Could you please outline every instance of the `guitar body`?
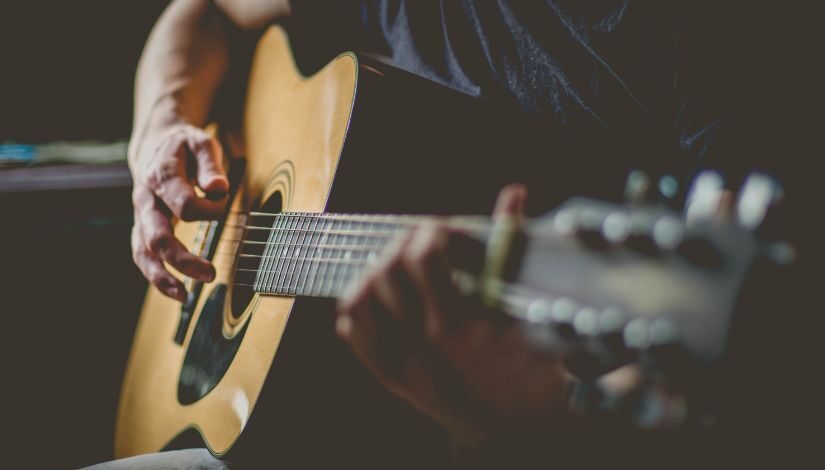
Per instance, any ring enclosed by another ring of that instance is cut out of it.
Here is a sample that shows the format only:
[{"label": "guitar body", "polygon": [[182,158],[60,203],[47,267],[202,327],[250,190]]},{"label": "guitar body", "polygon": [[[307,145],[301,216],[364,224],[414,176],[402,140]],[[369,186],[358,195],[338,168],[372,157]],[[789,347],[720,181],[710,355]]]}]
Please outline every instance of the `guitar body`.
[{"label": "guitar body", "polygon": [[[273,27],[260,40],[251,68],[244,118],[245,164],[214,259],[217,279],[202,286],[190,323],[181,323],[181,305],[150,287],[141,314],[121,391],[114,453],[120,457],[182,447],[205,446],[217,456],[252,456],[296,463],[398,458],[413,463],[447,455],[446,439],[433,423],[383,390],[334,335],[334,309],[330,301],[253,294],[238,301],[232,273],[233,252],[241,231],[232,225],[238,214],[256,210],[313,212],[490,213],[497,189],[518,171],[512,160],[505,166],[501,159],[483,158],[504,151],[497,138],[485,143],[478,123],[487,120],[471,99],[353,53],[342,54],[311,76],[304,76],[296,66],[285,30]],[[176,236],[195,252],[204,238],[204,223],[177,223]],[[466,169],[488,167],[468,178]],[[438,104],[439,114],[430,112]]]},{"label": "guitar body", "polygon": [[[219,455],[226,453],[243,430],[259,397],[294,304],[294,298],[257,296],[239,319],[227,313],[229,334],[235,334],[245,327],[245,336],[233,360],[233,364],[212,391],[196,402],[185,406],[178,400],[178,383],[191,332],[180,346],[173,341],[181,310],[180,304],[149,288],[135,337],[121,396],[116,437],[116,453],[118,457],[156,451],[164,448],[186,429],[196,429],[210,450]],[[287,38],[281,29],[273,29],[262,40],[251,74],[245,134],[248,144],[245,177],[233,202],[233,210],[241,210],[280,191],[287,204],[284,210],[323,211],[327,199],[348,125],[355,93],[358,60],[352,55],[342,55],[310,79],[302,77],[291,61]],[[231,256],[215,258],[217,278],[202,290],[206,294],[218,284],[231,285]],[[191,247],[199,229],[199,223],[179,223],[176,227],[176,236]],[[208,296],[202,294],[192,324],[196,324]],[[237,231],[227,230],[223,236],[231,239]]]}]

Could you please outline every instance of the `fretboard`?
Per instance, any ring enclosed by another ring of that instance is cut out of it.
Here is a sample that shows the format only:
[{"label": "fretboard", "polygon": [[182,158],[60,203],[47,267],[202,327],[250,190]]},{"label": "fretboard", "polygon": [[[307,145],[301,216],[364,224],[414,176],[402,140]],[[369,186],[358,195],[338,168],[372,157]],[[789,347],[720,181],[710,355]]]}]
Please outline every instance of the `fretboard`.
[{"label": "fretboard", "polygon": [[411,225],[424,221],[425,217],[411,217],[304,213],[287,213],[262,217],[253,213],[246,227],[247,234],[258,232],[259,244],[253,289],[258,292],[281,295],[338,298],[352,281],[360,276],[369,265],[375,262],[392,240]]}]

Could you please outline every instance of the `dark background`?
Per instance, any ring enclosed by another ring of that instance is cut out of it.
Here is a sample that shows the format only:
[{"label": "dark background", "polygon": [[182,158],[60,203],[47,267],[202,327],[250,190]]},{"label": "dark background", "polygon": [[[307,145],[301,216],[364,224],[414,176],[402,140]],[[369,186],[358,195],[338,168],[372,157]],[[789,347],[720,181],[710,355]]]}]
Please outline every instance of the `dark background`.
[{"label": "dark background", "polygon": [[[7,437],[2,466],[12,468],[73,468],[111,459],[116,405],[126,359],[146,284],[132,265],[129,244],[131,217],[129,187],[112,189],[0,193],[0,298],[3,374],[0,396],[3,432]],[[18,0],[0,2],[0,142],[38,143],[59,140],[122,140],[128,138],[131,125],[133,77],[141,50],[152,24],[168,2],[156,0],[113,1],[109,0],[47,1]]]},{"label": "dark background", "polygon": [[[129,247],[131,221],[130,189],[124,188],[71,191],[0,193],[0,318],[4,322],[0,344],[3,372],[0,388],[0,415],[6,442],[2,467],[45,468],[71,468],[111,459],[116,406],[124,368],[146,284],[132,264]],[[133,77],[141,49],[152,25],[168,0],[76,0],[72,1],[6,0],[0,3],[0,142],[13,141],[28,143],[83,139],[120,140],[128,138],[131,125]],[[819,61],[801,45],[815,42],[784,33],[813,30],[797,26],[797,19],[819,17],[792,10],[794,22],[773,21],[754,25],[772,33],[767,45],[747,48],[755,54],[756,104],[779,109],[772,116],[789,123],[800,118],[811,127],[817,119],[798,111],[803,108],[819,109],[800,78],[813,77],[799,67]],[[782,145],[772,154],[789,168],[791,158],[800,165],[786,181],[790,196],[818,202],[817,186],[803,185],[801,174],[820,160],[821,142],[811,146],[797,135],[809,129],[786,124],[788,138],[772,138]],[[813,375],[803,358],[820,356],[801,352],[768,372],[793,379],[773,379],[775,385],[803,391],[805,387],[788,384]],[[821,299],[813,303],[796,302],[799,308],[778,308],[782,320],[770,325],[775,331],[787,331],[787,314],[816,312]],[[819,331],[800,321],[793,334]],[[797,340],[798,345],[817,346],[822,342]],[[771,340],[770,354],[784,351]],[[817,229],[819,217],[811,217],[811,228]],[[756,135],[757,144],[762,145],[764,135]],[[789,364],[801,373],[788,373]],[[793,215],[809,213],[798,208]],[[800,244],[800,254],[809,255]]]}]

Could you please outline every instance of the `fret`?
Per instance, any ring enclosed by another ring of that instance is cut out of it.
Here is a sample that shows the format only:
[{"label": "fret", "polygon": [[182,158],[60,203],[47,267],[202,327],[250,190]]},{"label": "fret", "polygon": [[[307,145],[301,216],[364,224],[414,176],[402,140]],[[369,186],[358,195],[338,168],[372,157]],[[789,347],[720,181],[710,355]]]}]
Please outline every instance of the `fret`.
[{"label": "fret", "polygon": [[295,258],[301,252],[298,244],[302,234],[301,227],[302,220],[300,213],[290,213],[293,222],[292,227],[292,234],[290,240],[287,244],[287,250],[283,256],[283,264],[278,289],[279,293],[284,294],[289,294],[289,288],[293,275],[292,271],[294,268]]},{"label": "fret", "polygon": [[[318,296],[322,296],[324,291],[324,286],[328,269],[328,264],[319,262],[317,270],[319,274],[314,276],[312,289],[311,290],[312,295]],[[324,258],[327,247],[333,245],[328,230],[330,226],[330,218],[326,217],[322,219],[322,227],[321,229],[323,232],[320,251],[320,254],[316,254],[316,257]],[[317,278],[317,292],[315,288]]]},{"label": "fret", "polygon": [[[350,278],[352,275],[353,265],[349,263],[338,263],[343,265],[341,268],[342,271],[341,275],[337,281],[337,286],[334,290],[333,294],[336,298],[343,294],[345,288],[349,283]],[[345,232],[353,232],[357,231],[358,225],[361,222],[349,220],[345,221]],[[354,235],[344,235],[344,244],[347,246],[357,244],[357,237]],[[347,248],[343,250],[341,259],[349,261],[353,255],[353,251]]]},{"label": "fret", "polygon": [[[352,250],[354,253],[353,258],[360,263],[351,265],[349,271],[345,284],[342,288],[342,292],[346,291],[350,284],[360,278],[365,268],[364,263],[367,257],[368,252],[364,249],[371,243],[372,237],[366,236],[359,237],[354,237],[353,244],[361,249]],[[373,223],[366,221],[359,221],[358,226],[359,230],[367,232],[374,232]]]},{"label": "fret", "polygon": [[289,294],[289,284],[292,279],[292,274],[291,270],[295,268],[295,253],[300,251],[298,247],[298,241],[301,236],[301,231],[300,227],[301,221],[301,213],[292,213],[289,215],[292,220],[292,224],[290,227],[290,234],[287,242],[286,251],[283,252],[283,264],[281,268],[281,272],[278,277],[278,294]]},{"label": "fret", "polygon": [[[335,290],[335,282],[339,274],[341,267],[341,263],[326,263],[328,267],[328,272],[325,276],[329,282],[327,283],[326,288],[322,293],[325,297],[333,297]],[[330,236],[333,240],[332,244],[336,246],[341,245],[342,237],[346,237],[340,233],[343,227],[343,223],[331,217],[331,227],[332,227]],[[341,255],[341,248],[334,248],[330,250],[329,258],[338,259]]]},{"label": "fret", "polygon": [[282,272],[282,262],[289,245],[288,237],[292,235],[293,232],[287,230],[292,220],[291,218],[281,216],[282,223],[277,231],[278,233],[277,239],[279,243],[278,247],[274,251],[274,255],[273,259],[270,263],[268,285],[269,292],[277,293],[276,285],[279,277]]},{"label": "fret", "polygon": [[[278,247],[278,240],[279,232],[275,230],[272,230],[267,238],[268,242],[264,249],[262,258],[258,268],[258,274],[256,275],[255,290],[264,291],[268,289],[271,267],[271,263],[274,258],[274,252]],[[282,219],[276,217],[272,225],[273,229],[277,227],[282,223]]]},{"label": "fret", "polygon": [[[316,249],[315,245],[317,244],[317,234],[314,232],[318,224],[319,217],[315,216],[308,219],[308,242],[304,244],[303,253],[304,251],[304,259],[302,262],[297,276],[300,281],[300,285],[296,284],[296,294],[306,295],[306,290],[307,278],[314,262],[315,257],[313,253]],[[304,270],[304,265],[306,265],[306,270]],[[306,260],[309,258],[308,263]]]},{"label": "fret", "polygon": [[[346,283],[348,275],[351,269],[351,265],[348,263],[337,263],[339,269],[336,270],[336,277],[333,279],[331,296],[338,297],[343,293],[343,288]],[[348,261],[352,255],[352,250],[343,247],[340,251],[340,257],[337,259]],[[352,231],[353,227],[356,224],[348,219],[342,222],[343,231],[346,233]],[[342,245],[347,247],[354,244],[352,235],[346,234],[343,237]]]},{"label": "fret", "polygon": [[270,293],[280,293],[278,287],[279,281],[283,274],[283,264],[290,245],[290,237],[295,233],[291,230],[291,225],[294,221],[293,218],[280,215],[282,222],[278,228],[279,235],[278,238],[279,246],[275,251],[276,255],[270,266],[269,273],[268,288]]},{"label": "fret", "polygon": [[307,245],[307,239],[309,235],[308,229],[311,219],[306,212],[306,215],[299,218],[299,227],[302,229],[301,234],[297,241],[294,256],[295,260],[292,262],[292,266],[288,283],[288,288],[287,292],[292,295],[296,295],[300,278],[301,271],[305,263],[306,255],[308,250]]}]

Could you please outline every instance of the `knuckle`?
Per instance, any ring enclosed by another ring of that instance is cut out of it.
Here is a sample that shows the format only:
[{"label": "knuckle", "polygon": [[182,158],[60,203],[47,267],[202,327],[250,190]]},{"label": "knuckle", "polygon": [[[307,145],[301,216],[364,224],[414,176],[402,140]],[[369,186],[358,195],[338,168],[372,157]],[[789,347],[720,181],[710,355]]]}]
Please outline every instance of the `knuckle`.
[{"label": "knuckle", "polygon": [[177,176],[177,166],[173,156],[163,156],[156,164],[152,165],[147,174],[146,180],[146,184],[151,187],[156,189],[161,187],[170,180]]},{"label": "knuckle", "polygon": [[170,248],[172,244],[172,234],[164,230],[154,230],[148,237],[147,243],[149,250],[155,253],[160,253]]}]

